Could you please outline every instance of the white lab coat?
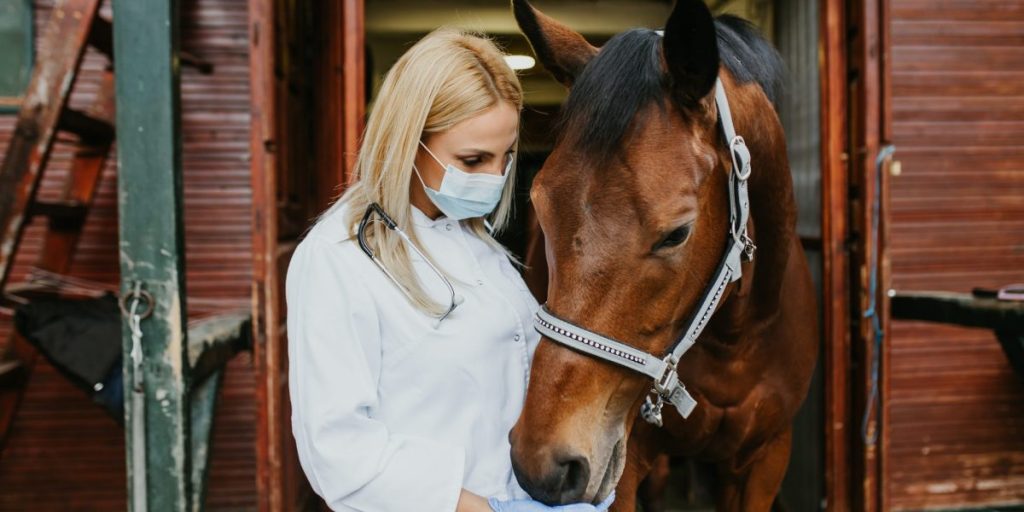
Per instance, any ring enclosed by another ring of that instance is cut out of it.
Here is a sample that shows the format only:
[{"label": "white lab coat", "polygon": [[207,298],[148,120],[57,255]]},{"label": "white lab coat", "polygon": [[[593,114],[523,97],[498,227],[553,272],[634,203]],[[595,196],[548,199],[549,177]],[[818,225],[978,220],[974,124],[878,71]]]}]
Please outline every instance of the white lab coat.
[{"label": "white lab coat", "polygon": [[[346,234],[342,221],[344,204],[313,227],[297,247],[287,270],[286,287],[289,376],[293,431],[301,465],[314,490],[335,510],[371,512],[454,512],[462,487],[483,497],[527,498],[512,472],[508,434],[523,407],[530,363],[540,335],[532,328],[532,316],[539,306],[510,262],[457,222],[442,216],[434,221],[413,206],[414,226],[400,226],[407,231],[415,229],[421,248],[455,279],[452,284],[465,301],[435,329],[435,319],[417,310]],[[443,284],[411,250],[414,267],[430,294],[446,304],[449,296]]]}]

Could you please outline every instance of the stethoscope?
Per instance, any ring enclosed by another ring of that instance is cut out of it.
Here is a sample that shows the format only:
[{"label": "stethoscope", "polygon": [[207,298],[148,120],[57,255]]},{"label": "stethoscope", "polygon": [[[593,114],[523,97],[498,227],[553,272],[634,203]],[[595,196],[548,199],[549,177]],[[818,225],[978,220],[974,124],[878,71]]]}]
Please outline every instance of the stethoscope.
[{"label": "stethoscope", "polygon": [[[378,203],[374,202],[369,205],[358,227],[357,236],[361,249],[407,298],[410,302],[414,302],[413,298],[407,288],[401,284],[376,256],[365,240],[364,229],[371,220],[381,222],[389,229],[397,233],[427,264],[431,269],[445,285],[449,292],[450,296],[449,306],[445,312],[439,316],[435,317],[435,328],[454,311],[457,306],[463,302],[462,297],[456,295],[455,290],[450,281],[412,241],[407,235],[383,209]],[[371,219],[375,214],[381,218]]]}]

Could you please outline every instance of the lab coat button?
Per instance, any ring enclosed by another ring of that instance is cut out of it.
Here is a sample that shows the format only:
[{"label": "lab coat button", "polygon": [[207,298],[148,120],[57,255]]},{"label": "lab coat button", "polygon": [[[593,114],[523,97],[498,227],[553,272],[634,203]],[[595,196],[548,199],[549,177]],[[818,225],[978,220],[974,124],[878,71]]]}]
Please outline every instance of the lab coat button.
[{"label": "lab coat button", "polygon": [[445,224],[445,228],[447,231],[451,231],[453,228],[452,224],[448,223],[449,224]]},{"label": "lab coat button", "polygon": [[516,334],[514,337],[514,341],[520,341],[521,337],[519,334]]}]

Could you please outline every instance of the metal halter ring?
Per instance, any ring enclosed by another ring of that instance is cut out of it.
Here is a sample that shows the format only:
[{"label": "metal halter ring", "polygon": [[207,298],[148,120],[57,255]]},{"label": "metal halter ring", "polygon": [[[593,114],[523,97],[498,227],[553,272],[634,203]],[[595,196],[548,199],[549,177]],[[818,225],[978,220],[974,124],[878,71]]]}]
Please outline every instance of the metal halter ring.
[{"label": "metal halter ring", "polygon": [[155,303],[153,296],[148,291],[140,290],[137,293],[134,289],[121,296],[118,302],[120,310],[125,317],[131,316],[127,302],[129,298],[144,299],[145,306],[145,310],[139,314],[141,318],[146,318],[153,312]]},{"label": "metal halter ring", "polygon": [[[752,170],[749,160],[749,150],[746,149],[745,141],[742,136],[737,135],[729,141],[729,147],[730,155],[732,159],[733,167],[737,179],[744,181],[748,179]],[[741,159],[737,160],[737,148],[741,148],[747,155],[741,155]]]}]

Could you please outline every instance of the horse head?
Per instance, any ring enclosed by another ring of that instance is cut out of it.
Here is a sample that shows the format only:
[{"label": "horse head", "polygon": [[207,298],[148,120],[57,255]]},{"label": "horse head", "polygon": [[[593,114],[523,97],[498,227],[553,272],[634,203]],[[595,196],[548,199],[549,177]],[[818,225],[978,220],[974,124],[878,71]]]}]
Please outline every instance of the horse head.
[{"label": "horse head", "polygon": [[[581,35],[535,9],[525,0],[512,0],[515,17],[544,67],[571,90],[561,113],[557,142],[532,186],[530,196],[545,237],[549,272],[546,308],[555,316],[647,353],[664,354],[684,331],[723,257],[723,249],[730,242],[730,176],[734,162],[720,125],[715,86],[720,79],[728,91],[739,127],[760,132],[750,150],[766,166],[781,167],[788,174],[781,129],[765,88],[720,66],[720,29],[703,0],[678,0],[662,33],[639,28],[616,35],[599,49],[589,44]],[[550,504],[601,500],[614,489],[625,467],[628,436],[651,387],[651,377],[543,338],[534,356],[525,408],[510,434],[514,470],[521,485],[535,498]],[[737,305],[754,280],[752,264],[743,263],[744,279],[724,285],[718,311],[730,307],[731,321],[751,310]],[[793,230],[792,195],[790,190],[773,222]],[[684,360],[679,374],[696,363]],[[697,402],[705,400],[697,387]]]}]

